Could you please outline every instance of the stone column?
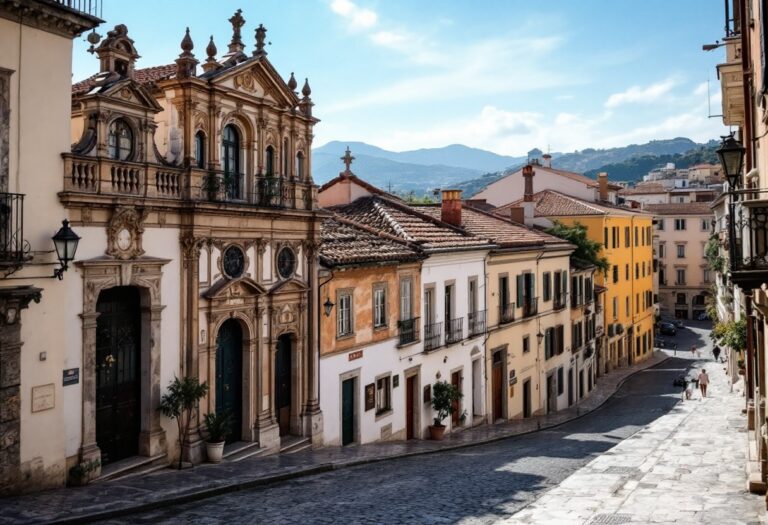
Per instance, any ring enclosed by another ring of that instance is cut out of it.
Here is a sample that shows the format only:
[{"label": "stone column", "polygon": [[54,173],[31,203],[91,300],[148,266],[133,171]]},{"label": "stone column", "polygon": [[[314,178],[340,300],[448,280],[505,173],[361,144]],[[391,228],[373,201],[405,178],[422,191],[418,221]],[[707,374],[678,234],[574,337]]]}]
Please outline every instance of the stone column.
[{"label": "stone column", "polygon": [[[255,425],[255,437],[258,441],[261,448],[265,448],[270,452],[279,452],[280,442],[279,428],[273,412],[273,401],[272,394],[273,390],[274,346],[270,336],[272,329],[272,307],[266,308],[264,300],[260,300],[259,307],[257,352],[256,365],[257,418]],[[263,318],[264,313],[267,313],[267,332],[262,334]]]},{"label": "stone column", "polygon": [[322,445],[323,424],[319,401],[319,323],[318,318],[320,298],[318,284],[318,277],[316,259],[317,244],[309,241],[306,245],[306,271],[309,287],[308,296],[305,301],[307,308],[303,316],[306,328],[305,333],[306,347],[305,358],[307,379],[306,400],[303,410],[304,419],[303,424],[305,436],[311,437],[313,446],[317,447]]},{"label": "stone column", "polygon": [[96,333],[98,313],[93,310],[80,315],[82,322],[83,358],[81,371],[82,391],[81,438],[81,446],[79,452],[79,462],[89,474],[84,481],[89,481],[99,476],[101,472],[101,453],[96,441],[95,411],[96,407],[96,354],[95,350],[96,344]]}]

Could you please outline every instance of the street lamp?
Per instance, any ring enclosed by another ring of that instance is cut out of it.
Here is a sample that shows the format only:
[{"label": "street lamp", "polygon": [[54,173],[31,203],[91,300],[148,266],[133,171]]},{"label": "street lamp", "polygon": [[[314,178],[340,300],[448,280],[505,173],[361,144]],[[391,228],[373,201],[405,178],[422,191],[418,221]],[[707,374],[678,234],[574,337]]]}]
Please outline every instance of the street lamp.
[{"label": "street lamp", "polygon": [[544,338],[545,337],[544,334],[539,331],[537,334],[537,341],[539,345],[543,342],[542,341]]},{"label": "street lamp", "polygon": [[323,305],[324,307],[324,312],[326,317],[330,317],[332,309],[333,308],[335,304],[331,301],[329,297],[327,297],[327,298]]},{"label": "street lamp", "polygon": [[74,260],[75,255],[80,238],[69,226],[69,220],[62,220],[62,226],[56,234],[52,238],[61,267],[54,269],[54,277],[60,280],[63,280],[63,274],[68,268],[68,263]]},{"label": "street lamp", "polygon": [[720,147],[716,152],[718,156],[730,188],[732,192],[739,186],[744,156],[746,150],[742,144],[735,139],[733,135],[722,137],[722,142]]}]

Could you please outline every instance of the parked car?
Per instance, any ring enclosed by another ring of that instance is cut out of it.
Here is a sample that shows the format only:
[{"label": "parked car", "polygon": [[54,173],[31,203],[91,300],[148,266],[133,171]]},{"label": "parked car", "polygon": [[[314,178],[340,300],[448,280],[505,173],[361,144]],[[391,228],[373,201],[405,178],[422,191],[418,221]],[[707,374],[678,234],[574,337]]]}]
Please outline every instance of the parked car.
[{"label": "parked car", "polygon": [[663,323],[667,323],[671,324],[678,329],[682,329],[685,328],[683,323],[682,320],[678,319],[668,318],[662,318],[661,321]]},{"label": "parked car", "polygon": [[665,321],[659,323],[659,332],[663,335],[670,335],[675,336],[677,331],[676,327],[674,323]]},{"label": "parked car", "polygon": [[697,318],[698,321],[707,321],[711,320],[708,314],[706,313],[701,313]]}]

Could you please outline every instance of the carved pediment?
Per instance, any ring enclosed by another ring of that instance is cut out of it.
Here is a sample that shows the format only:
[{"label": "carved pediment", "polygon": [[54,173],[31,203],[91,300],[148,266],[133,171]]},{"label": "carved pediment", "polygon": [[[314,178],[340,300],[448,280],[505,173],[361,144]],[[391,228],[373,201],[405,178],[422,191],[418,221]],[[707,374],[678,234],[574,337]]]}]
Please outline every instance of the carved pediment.
[{"label": "carved pediment", "polygon": [[163,109],[143,86],[136,83],[130,79],[125,79],[110,86],[99,94],[104,98],[108,98],[117,102],[125,104],[126,103],[141,106],[154,112],[159,112]]},{"label": "carved pediment", "polygon": [[203,294],[205,298],[212,299],[228,300],[232,299],[257,296],[265,294],[266,290],[254,280],[244,276],[243,278],[231,280],[225,279],[220,279],[207,290]]},{"label": "carved pediment", "polygon": [[254,62],[250,60],[232,68],[215,79],[213,83],[227,83],[231,81],[236,89],[260,98],[267,98],[272,100],[282,107],[295,107],[299,101],[298,96],[291,90],[265,57]]},{"label": "carved pediment", "polygon": [[303,282],[297,279],[293,278],[281,281],[270,288],[269,291],[270,294],[286,293],[295,292],[302,292],[308,290],[308,286]]}]

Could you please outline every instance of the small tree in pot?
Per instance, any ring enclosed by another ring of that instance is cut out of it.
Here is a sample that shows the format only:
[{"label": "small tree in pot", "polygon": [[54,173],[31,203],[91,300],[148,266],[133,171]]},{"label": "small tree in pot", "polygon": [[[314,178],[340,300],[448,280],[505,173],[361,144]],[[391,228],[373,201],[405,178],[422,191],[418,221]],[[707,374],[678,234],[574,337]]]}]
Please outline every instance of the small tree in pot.
[{"label": "small tree in pot", "polygon": [[209,462],[218,463],[222,460],[223,449],[226,439],[231,432],[233,420],[231,413],[228,411],[223,411],[219,413],[209,413],[204,415],[204,420],[208,435],[206,442],[207,454]]},{"label": "small tree in pot", "polygon": [[183,456],[184,446],[187,440],[191,424],[194,419],[199,402],[208,393],[208,386],[205,382],[200,384],[197,378],[188,377],[182,379],[176,378],[169,384],[167,393],[162,396],[158,409],[163,415],[176,420],[178,427],[178,438],[180,449],[178,469],[183,467]]},{"label": "small tree in pot", "polygon": [[433,425],[429,426],[430,436],[432,440],[442,440],[445,430],[444,420],[454,412],[454,403],[457,403],[463,396],[457,387],[445,381],[436,381],[432,386],[431,404],[436,413],[433,421]]}]

